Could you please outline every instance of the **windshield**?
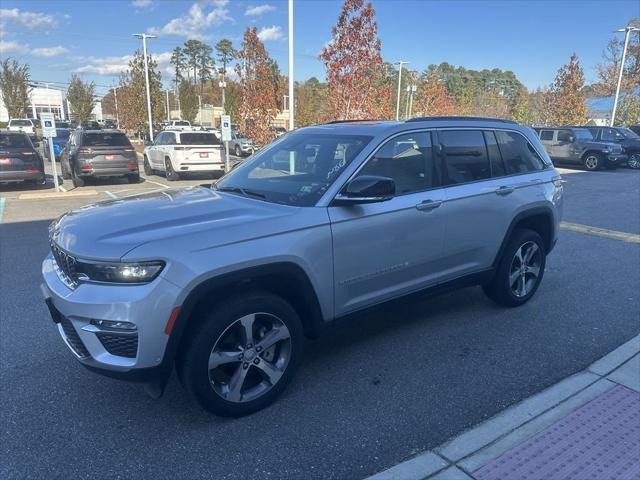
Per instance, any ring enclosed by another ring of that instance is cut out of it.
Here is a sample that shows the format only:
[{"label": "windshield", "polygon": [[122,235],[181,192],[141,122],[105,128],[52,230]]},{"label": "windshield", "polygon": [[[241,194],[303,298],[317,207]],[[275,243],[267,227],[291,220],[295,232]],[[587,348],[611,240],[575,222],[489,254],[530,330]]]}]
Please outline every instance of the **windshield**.
[{"label": "windshield", "polygon": [[10,125],[13,126],[27,126],[32,127],[33,125],[34,124],[30,121],[32,120],[11,120]]},{"label": "windshield", "polygon": [[58,128],[66,129],[70,128],[70,126],[68,122],[63,122],[65,121],[59,122],[61,121],[55,123]]},{"label": "windshield", "polygon": [[574,133],[577,139],[589,141],[589,140],[593,140],[593,137],[590,131],[586,129],[574,129]]},{"label": "windshield", "polygon": [[180,143],[184,145],[219,145],[220,143],[216,136],[214,134],[204,133],[184,133],[180,135]]},{"label": "windshield", "polygon": [[126,136],[122,133],[88,133],[83,136],[82,142],[83,146],[130,146],[130,143]]},{"label": "windshield", "polygon": [[28,148],[33,148],[28,138],[24,135],[4,134],[0,133],[0,149]]},{"label": "windshield", "polygon": [[214,188],[261,198],[267,201],[295,206],[313,206],[343,170],[362,150],[373,138],[368,136],[314,134],[300,132],[284,136],[277,140],[214,184]]},{"label": "windshield", "polygon": [[176,126],[190,126],[189,122],[185,121],[175,121],[174,124]]},{"label": "windshield", "polygon": [[631,130],[627,128],[621,128],[617,130],[626,138],[629,139],[640,139],[640,135],[637,134]]}]

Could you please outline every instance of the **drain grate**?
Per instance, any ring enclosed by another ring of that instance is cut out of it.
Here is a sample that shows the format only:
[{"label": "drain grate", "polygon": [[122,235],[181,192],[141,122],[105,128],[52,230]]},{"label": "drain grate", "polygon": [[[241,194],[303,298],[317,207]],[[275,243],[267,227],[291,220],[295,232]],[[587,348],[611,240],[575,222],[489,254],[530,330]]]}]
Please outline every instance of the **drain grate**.
[{"label": "drain grate", "polygon": [[536,435],[475,471],[472,475],[478,480],[498,480],[515,479],[538,480],[640,480],[640,393],[621,386],[616,386],[583,406]]}]

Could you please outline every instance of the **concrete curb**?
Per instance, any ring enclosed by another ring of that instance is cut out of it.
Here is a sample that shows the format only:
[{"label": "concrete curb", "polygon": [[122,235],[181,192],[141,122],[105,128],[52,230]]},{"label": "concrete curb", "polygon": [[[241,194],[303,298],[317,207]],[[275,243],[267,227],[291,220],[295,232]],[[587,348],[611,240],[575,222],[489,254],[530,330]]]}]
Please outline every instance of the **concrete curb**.
[{"label": "concrete curb", "polygon": [[472,473],[489,462],[618,384],[638,389],[640,384],[636,385],[629,375],[615,370],[623,365],[640,364],[640,334],[591,365],[585,370],[563,380],[541,392],[526,399],[473,428],[466,431],[430,452],[426,452],[372,476],[367,480],[473,480]]}]

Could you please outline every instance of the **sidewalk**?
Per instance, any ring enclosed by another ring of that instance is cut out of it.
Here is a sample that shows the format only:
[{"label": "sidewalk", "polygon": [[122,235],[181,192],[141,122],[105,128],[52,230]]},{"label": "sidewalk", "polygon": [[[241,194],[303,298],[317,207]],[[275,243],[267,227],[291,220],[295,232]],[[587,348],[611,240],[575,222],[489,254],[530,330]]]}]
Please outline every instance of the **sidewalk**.
[{"label": "sidewalk", "polygon": [[367,480],[559,480],[629,480],[640,479],[640,334],[582,371],[515,405],[431,451],[424,453],[373,476]]}]

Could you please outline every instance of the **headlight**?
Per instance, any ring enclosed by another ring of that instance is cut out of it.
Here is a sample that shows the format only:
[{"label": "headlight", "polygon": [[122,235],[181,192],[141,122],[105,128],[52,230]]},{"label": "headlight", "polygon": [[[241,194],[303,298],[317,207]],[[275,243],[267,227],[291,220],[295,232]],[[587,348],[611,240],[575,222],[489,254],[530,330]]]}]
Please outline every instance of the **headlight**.
[{"label": "headlight", "polygon": [[165,263],[160,261],[127,263],[95,263],[78,260],[75,266],[75,270],[79,281],[90,282],[133,284],[148,283],[157,277],[164,267]]}]

